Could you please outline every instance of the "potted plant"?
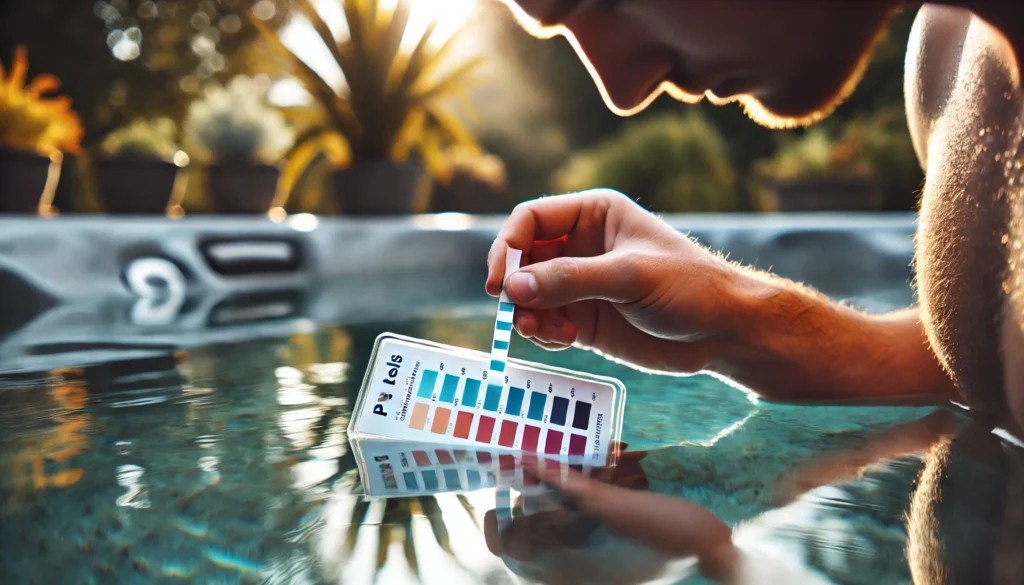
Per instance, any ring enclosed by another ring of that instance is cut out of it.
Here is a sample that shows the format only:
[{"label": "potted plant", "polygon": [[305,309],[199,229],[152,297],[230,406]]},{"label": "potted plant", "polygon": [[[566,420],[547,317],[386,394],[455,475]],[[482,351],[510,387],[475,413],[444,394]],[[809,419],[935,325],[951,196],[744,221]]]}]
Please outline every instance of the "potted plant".
[{"label": "potted plant", "polygon": [[107,212],[122,214],[163,214],[176,205],[184,189],[185,174],[178,171],[188,162],[188,157],[178,149],[175,139],[177,128],[172,119],[158,118],[153,120],[137,119],[107,135],[100,145],[103,155],[95,160],[96,179],[100,196],[104,203]]},{"label": "potted plant", "polygon": [[498,157],[477,151],[457,148],[448,154],[448,168],[443,179],[439,179],[433,191],[432,206],[434,212],[486,213],[499,211],[506,184],[505,166]]},{"label": "potted plant", "polygon": [[740,207],[737,176],[729,157],[726,142],[715,126],[707,121],[698,109],[685,114],[669,113],[629,122],[619,134],[598,145],[571,158],[553,177],[554,187],[559,191],[579,191],[599,187],[612,188],[638,198],[639,203],[656,212],[710,212],[733,211]]},{"label": "potted plant", "polygon": [[293,142],[293,134],[281,113],[267,104],[266,98],[269,84],[265,76],[254,77],[237,76],[224,87],[214,85],[205,89],[203,97],[191,104],[183,126],[183,141],[192,158],[206,163],[208,192],[213,208],[220,213],[266,213],[274,203],[279,174],[276,163]]},{"label": "potted plant", "polygon": [[756,195],[763,209],[771,211],[860,211],[881,209],[883,193],[875,177],[873,165],[863,152],[863,133],[849,132],[837,140],[832,138],[827,127],[816,127],[806,131],[801,137],[786,136],[781,139],[776,153],[771,157],[754,162],[751,174],[751,189]]},{"label": "potted plant", "polygon": [[429,185],[429,179],[446,176],[445,150],[453,145],[478,150],[478,145],[457,117],[445,108],[445,103],[470,87],[478,59],[454,65],[447,56],[458,34],[438,45],[432,42],[436,19],[415,40],[415,47],[407,51],[401,46],[408,28],[411,0],[397,0],[387,9],[380,0],[346,0],[341,4],[349,35],[338,41],[309,0],[300,0],[296,3],[344,74],[348,86],[339,92],[286,48],[274,31],[253,15],[251,20],[271,46],[289,60],[298,79],[323,109],[323,119],[300,132],[289,156],[292,164],[319,157],[342,136],[350,164],[332,174],[333,194],[343,214],[408,214],[416,200]]},{"label": "potted plant", "polygon": [[63,153],[77,153],[83,133],[83,128],[76,114],[72,111],[70,98],[65,96],[47,97],[61,87],[57,77],[46,74],[38,75],[26,84],[28,67],[27,50],[20,45],[16,50],[9,73],[0,65],[0,185],[0,212],[40,213],[46,211],[56,189]]}]

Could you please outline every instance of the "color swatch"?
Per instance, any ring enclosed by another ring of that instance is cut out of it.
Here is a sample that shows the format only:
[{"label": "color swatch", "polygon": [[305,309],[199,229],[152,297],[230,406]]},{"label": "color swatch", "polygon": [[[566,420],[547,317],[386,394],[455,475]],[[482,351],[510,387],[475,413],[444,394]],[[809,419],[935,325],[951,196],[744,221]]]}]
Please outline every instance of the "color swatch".
[{"label": "color swatch", "polygon": [[[401,497],[449,492],[463,492],[486,488],[514,488],[524,494],[540,494],[549,489],[539,484],[535,478],[524,472],[517,458],[510,453],[481,449],[451,449],[443,448],[423,449],[422,443],[388,440],[360,439],[353,443],[364,489],[367,495],[373,497]],[[551,469],[552,464],[564,470],[570,469],[570,464],[549,460],[544,463]],[[586,474],[592,473],[594,467],[576,464],[571,466]]]}]

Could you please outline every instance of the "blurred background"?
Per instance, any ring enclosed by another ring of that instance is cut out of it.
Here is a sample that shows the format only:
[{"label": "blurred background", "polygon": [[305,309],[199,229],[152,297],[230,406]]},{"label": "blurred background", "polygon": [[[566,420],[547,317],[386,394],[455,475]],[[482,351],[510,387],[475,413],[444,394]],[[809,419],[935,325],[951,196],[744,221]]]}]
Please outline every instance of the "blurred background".
[{"label": "blurred background", "polygon": [[897,16],[858,92],[823,124],[804,131],[767,131],[748,120],[738,106],[683,105],[663,96],[641,115],[621,119],[607,110],[586,71],[564,39],[537,40],[523,32],[498,0],[98,0],[34,0],[0,8],[0,210],[7,212],[197,214],[207,213],[376,215],[427,212],[500,213],[539,195],[603,186],[621,190],[656,212],[761,212],[803,210],[907,211],[915,208],[921,177],[906,128],[902,102],[903,53],[913,13]]}]

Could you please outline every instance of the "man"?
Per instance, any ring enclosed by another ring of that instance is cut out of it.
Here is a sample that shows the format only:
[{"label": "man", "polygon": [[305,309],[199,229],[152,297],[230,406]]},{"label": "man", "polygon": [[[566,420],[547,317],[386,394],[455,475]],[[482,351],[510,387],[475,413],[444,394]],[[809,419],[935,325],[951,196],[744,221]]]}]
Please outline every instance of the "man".
[{"label": "man", "polygon": [[[880,403],[908,402],[961,403],[1017,435],[1024,426],[1024,206],[1022,199],[1024,115],[1019,66],[1024,45],[1024,10],[1018,2],[965,2],[921,6],[909,43],[905,82],[908,123],[925,175],[916,250],[918,306],[890,314],[871,315],[840,305],[801,285],[731,263],[688,240],[620,194],[604,190],[533,200],[517,207],[497,237],[489,257],[488,292],[501,291],[505,247],[522,248],[530,261],[503,284],[518,306],[516,330],[549,350],[576,344],[644,369],[672,374],[711,373],[752,389],[769,400]],[[890,15],[902,7],[896,0],[507,0],[514,13],[535,35],[566,35],[588,67],[610,108],[624,115],[639,111],[663,91],[684,101],[739,102],[756,122],[773,127],[803,126],[825,117],[853,90]],[[680,505],[676,526],[689,514],[708,526],[699,553],[710,574],[731,580],[742,565],[736,550],[701,510]],[[575,477],[566,489],[585,501],[593,495],[591,483]],[[632,518],[655,522],[660,515],[645,513],[637,501]]]}]

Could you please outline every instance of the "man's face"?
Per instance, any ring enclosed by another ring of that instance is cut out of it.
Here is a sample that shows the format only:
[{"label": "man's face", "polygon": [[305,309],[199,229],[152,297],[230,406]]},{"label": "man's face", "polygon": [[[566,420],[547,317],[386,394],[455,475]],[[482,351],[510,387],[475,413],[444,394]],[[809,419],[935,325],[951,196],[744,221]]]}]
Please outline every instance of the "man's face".
[{"label": "man's face", "polygon": [[694,103],[706,95],[713,103],[739,101],[754,120],[769,127],[787,127],[809,124],[827,115],[851,92],[867,63],[867,57],[894,6],[896,0],[504,0],[531,32],[539,36],[566,35],[588,67],[610,108],[623,116],[638,112],[664,91],[681,100]]}]

